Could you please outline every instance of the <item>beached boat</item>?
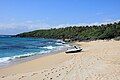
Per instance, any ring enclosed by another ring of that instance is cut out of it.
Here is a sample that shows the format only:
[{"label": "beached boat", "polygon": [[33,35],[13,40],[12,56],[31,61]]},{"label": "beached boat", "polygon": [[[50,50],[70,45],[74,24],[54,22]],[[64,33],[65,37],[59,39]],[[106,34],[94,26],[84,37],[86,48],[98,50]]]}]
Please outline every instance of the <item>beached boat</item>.
[{"label": "beached boat", "polygon": [[65,52],[68,53],[76,53],[82,51],[82,48],[76,46],[75,45],[73,49],[69,49]]}]

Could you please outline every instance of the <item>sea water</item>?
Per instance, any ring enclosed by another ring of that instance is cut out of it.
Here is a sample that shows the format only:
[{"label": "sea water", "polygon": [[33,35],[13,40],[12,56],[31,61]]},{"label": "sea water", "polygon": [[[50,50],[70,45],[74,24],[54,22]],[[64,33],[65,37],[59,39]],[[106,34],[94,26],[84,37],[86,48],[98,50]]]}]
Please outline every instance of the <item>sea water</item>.
[{"label": "sea water", "polygon": [[36,55],[49,54],[50,54],[51,51],[57,50],[62,48],[66,46],[69,46],[63,42],[64,41],[54,39],[50,39],[36,38],[22,38],[7,36],[2,36],[4,35],[0,36],[0,63],[9,63],[9,61],[14,59],[17,58],[23,58]]}]

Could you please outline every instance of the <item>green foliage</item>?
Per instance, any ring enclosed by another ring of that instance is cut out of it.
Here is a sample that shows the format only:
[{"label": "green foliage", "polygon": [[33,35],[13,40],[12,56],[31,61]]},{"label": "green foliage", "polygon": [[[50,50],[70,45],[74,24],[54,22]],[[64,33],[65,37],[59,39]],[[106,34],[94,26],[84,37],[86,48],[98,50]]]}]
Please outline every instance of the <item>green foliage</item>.
[{"label": "green foliage", "polygon": [[117,23],[109,24],[103,25],[103,24],[99,26],[94,25],[92,26],[72,26],[64,28],[60,28],[56,29],[57,28],[52,29],[42,30],[37,30],[30,32],[22,33],[15,36],[17,37],[31,37],[46,38],[51,38],[60,39],[64,39],[68,38],[66,39],[79,40],[87,40],[92,39],[90,40],[99,39],[109,39],[114,38],[120,36],[120,21]]}]

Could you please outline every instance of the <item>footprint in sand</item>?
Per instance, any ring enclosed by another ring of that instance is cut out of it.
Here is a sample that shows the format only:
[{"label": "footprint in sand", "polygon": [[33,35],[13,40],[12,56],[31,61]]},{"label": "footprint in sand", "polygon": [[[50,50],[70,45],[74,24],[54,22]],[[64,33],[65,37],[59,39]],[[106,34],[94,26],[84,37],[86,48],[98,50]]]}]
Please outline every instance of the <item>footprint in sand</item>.
[{"label": "footprint in sand", "polygon": [[44,70],[44,72],[47,72],[49,70]]},{"label": "footprint in sand", "polygon": [[99,58],[96,59],[99,60]]},{"label": "footprint in sand", "polygon": [[51,71],[55,69],[56,68],[52,68]]},{"label": "footprint in sand", "polygon": [[1,76],[1,78],[5,78],[7,76]]},{"label": "footprint in sand", "polygon": [[34,73],[30,76],[33,76],[39,73]]},{"label": "footprint in sand", "polygon": [[48,75],[50,74],[49,72]]},{"label": "footprint in sand", "polygon": [[47,76],[46,74],[45,76]]},{"label": "footprint in sand", "polygon": [[54,73],[53,71],[52,73]]},{"label": "footprint in sand", "polygon": [[27,76],[21,76],[19,79],[19,80],[25,77]]},{"label": "footprint in sand", "polygon": [[54,79],[52,78],[50,78],[50,80]]},{"label": "footprint in sand", "polygon": [[64,68],[61,69],[64,70]]},{"label": "footprint in sand", "polygon": [[58,70],[61,71],[61,69]]},{"label": "footprint in sand", "polygon": [[68,71],[65,72],[68,73]]},{"label": "footprint in sand", "polygon": [[42,79],[42,80],[46,80],[44,79],[46,78]]},{"label": "footprint in sand", "polygon": [[54,71],[57,72],[57,71],[58,70]]},{"label": "footprint in sand", "polygon": [[88,80],[89,77],[86,77],[85,80]]}]

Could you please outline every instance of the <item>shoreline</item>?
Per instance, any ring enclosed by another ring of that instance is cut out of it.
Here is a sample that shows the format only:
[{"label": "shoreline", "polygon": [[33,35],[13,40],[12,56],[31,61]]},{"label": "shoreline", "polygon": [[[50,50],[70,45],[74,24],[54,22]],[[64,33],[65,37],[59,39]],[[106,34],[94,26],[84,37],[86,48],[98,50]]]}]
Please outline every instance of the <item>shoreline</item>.
[{"label": "shoreline", "polygon": [[43,69],[52,67],[56,66],[56,62],[58,64],[67,60],[71,60],[69,59],[73,58],[70,54],[69,57],[66,53],[65,55],[65,52],[58,52],[56,53],[55,53],[41,57],[35,58],[37,59],[30,60],[26,62],[24,62],[10,66],[4,68],[0,68],[0,73],[1,71],[0,76],[0,80],[3,74],[4,75],[11,75],[12,73],[12,75],[16,74],[20,74],[22,71],[22,73],[25,72],[30,73],[28,72],[42,70]]},{"label": "shoreline", "polygon": [[23,63],[27,62],[40,58],[47,56],[53,55],[56,54],[63,52],[64,52],[69,48],[73,46],[69,44],[66,44],[70,46],[69,47],[67,46],[63,46],[62,48],[55,50],[51,50],[51,51],[46,53],[38,54],[33,55],[21,58],[16,58],[11,60],[10,59],[8,63],[0,63],[0,69],[8,68],[9,67],[17,65]]},{"label": "shoreline", "polygon": [[75,42],[76,45],[81,46],[82,49],[83,47],[83,51],[76,53],[72,54],[66,54],[65,52],[61,52],[51,55],[42,57],[26,62],[12,66],[6,68],[0,69],[0,80],[102,80],[119,80],[120,78],[120,53],[120,41],[108,40],[110,41],[102,40],[96,40],[98,41],[82,42]]}]

